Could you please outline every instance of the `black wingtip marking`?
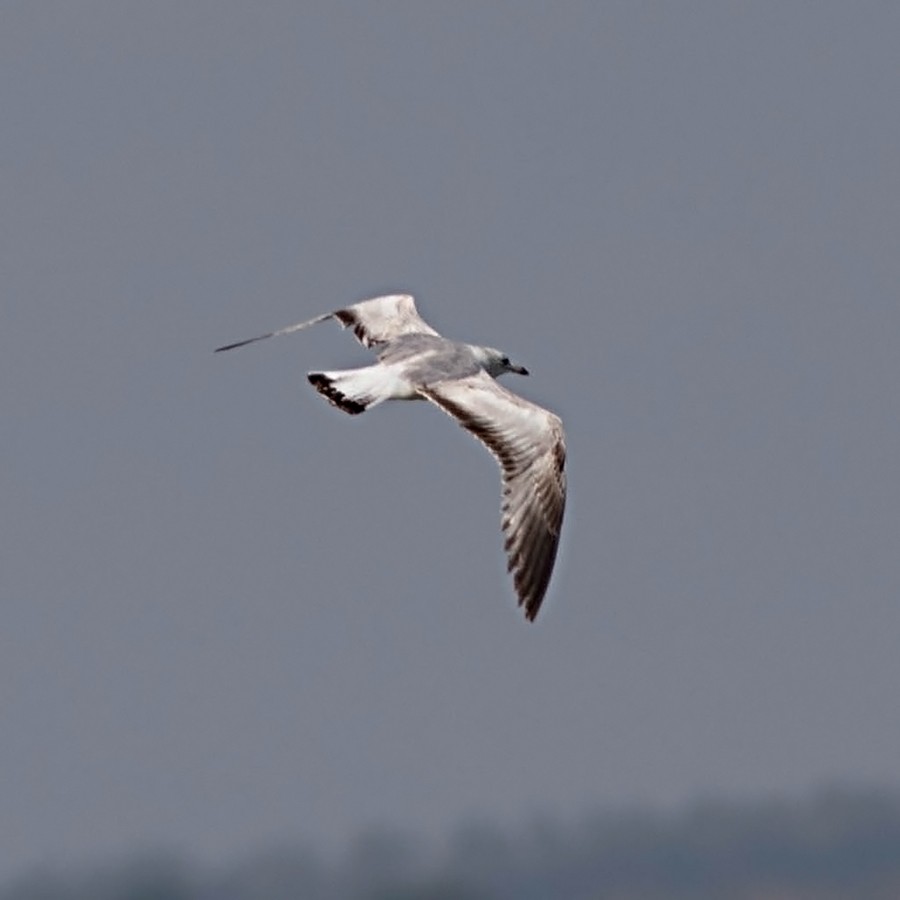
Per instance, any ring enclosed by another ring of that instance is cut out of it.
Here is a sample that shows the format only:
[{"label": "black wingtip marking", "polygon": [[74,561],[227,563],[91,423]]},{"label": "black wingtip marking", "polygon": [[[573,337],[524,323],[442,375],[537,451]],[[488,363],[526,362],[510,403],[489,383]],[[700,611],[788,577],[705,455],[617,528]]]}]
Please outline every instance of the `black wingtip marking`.
[{"label": "black wingtip marking", "polygon": [[267,334],[244,340],[216,348],[214,351],[216,353],[238,348],[249,344],[272,336],[272,334]]}]

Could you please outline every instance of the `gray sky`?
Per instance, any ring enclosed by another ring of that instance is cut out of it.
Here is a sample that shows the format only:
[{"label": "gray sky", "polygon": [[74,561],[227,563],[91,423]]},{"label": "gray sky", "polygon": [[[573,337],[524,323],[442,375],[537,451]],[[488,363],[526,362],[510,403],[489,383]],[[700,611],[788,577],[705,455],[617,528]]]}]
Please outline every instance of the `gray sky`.
[{"label": "gray sky", "polygon": [[[41,860],[80,859],[159,842],[218,858],[285,836],[331,843],[379,821],[434,832],[472,815],[513,821],[541,810],[570,816],[599,803],[671,803],[704,794],[799,790],[827,779],[900,783],[900,463],[900,251],[900,12],[884,3],[179,3],[5,3],[0,14],[0,269],[2,273],[0,499],[0,875]],[[211,348],[397,288],[415,293],[425,318],[446,335],[501,346],[533,372],[512,386],[563,415],[569,438],[570,507],[555,579],[536,625],[524,623],[503,568],[497,469],[487,453],[436,409],[395,403],[354,419],[328,407],[304,382],[307,369],[357,364],[368,356],[333,325],[220,357]]]}]

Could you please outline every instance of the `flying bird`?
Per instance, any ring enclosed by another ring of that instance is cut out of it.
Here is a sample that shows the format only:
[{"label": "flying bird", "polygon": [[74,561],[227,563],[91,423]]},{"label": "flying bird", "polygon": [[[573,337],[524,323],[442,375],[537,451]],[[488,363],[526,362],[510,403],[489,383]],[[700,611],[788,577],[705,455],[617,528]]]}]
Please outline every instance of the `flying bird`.
[{"label": "flying bird", "polygon": [[375,365],[349,370],[308,372],[307,379],[332,405],[354,416],[386,400],[426,399],[455,419],[486,446],[499,463],[502,477],[502,523],[506,552],[519,603],[529,621],[534,621],[545,595],[555,561],[566,500],[565,435],[560,417],[504,388],[495,379],[506,372],[528,375],[526,368],[513,364],[501,350],[445,339],[419,316],[412,295],[399,294],[375,297],[260,336],[219,347],[216,353],[292,332],[335,318],[344,329],[350,327],[361,344],[378,354]]}]

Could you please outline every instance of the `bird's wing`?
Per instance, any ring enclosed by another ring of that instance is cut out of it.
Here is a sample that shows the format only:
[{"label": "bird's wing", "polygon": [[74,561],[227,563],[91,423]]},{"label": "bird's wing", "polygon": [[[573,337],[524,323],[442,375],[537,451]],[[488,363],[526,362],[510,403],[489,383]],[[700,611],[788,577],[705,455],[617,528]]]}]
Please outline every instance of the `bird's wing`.
[{"label": "bird's wing", "polygon": [[501,467],[503,484],[502,521],[509,569],[512,573],[520,607],[524,606],[526,618],[532,621],[536,617],[549,582],[557,552],[566,499],[565,456],[565,434],[559,417],[505,389],[486,373],[482,371],[467,378],[443,381],[420,388],[419,393],[455,418],[490,450]]},{"label": "bird's wing", "polygon": [[294,332],[311,326],[327,320],[333,317],[335,313],[326,313],[309,320],[293,325],[268,333],[226,345],[216,348],[215,352],[221,352],[241,347],[261,340]]},{"label": "bird's wing", "polygon": [[387,343],[402,335],[413,334],[422,334],[438,336],[438,332],[433,329],[419,316],[414,299],[411,295],[399,294],[378,297],[357,303],[332,313],[344,327],[352,327],[356,338],[366,347]]},{"label": "bird's wing", "polygon": [[337,319],[344,328],[352,326],[355,336],[366,347],[387,343],[401,335],[417,333],[431,335],[439,335],[418,315],[412,295],[399,294],[378,297],[357,303],[336,311],[320,315],[312,319],[265,334],[217,348],[216,352],[234,349],[261,340],[298,331],[332,318]]}]

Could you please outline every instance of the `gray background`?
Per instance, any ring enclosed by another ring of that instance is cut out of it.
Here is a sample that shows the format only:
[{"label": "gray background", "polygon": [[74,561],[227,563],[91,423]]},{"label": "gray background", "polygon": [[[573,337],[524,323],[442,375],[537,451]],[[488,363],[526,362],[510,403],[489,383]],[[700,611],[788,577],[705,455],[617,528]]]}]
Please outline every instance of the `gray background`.
[{"label": "gray background", "polygon": [[[570,816],[597,804],[676,803],[698,796],[800,790],[827,780],[900,782],[898,299],[900,212],[900,13],[887,3],[179,3],[4,3],[0,15],[0,269],[2,273],[0,497],[0,874],[42,860],[83,859],[159,843],[216,859],[277,838],[306,838],[332,847],[363,826],[387,822],[433,834],[470,815],[512,822],[540,812]],[[306,369],[359,364],[367,355],[333,325],[218,357],[212,347],[397,288],[415,292],[426,319],[447,335],[501,346],[534,374],[508,384],[560,413],[568,427],[571,495],[560,562],[539,622],[528,626],[515,608],[500,549],[497,472],[488,454],[435,409],[396,403],[354,420],[331,409],[305,385]]]}]

